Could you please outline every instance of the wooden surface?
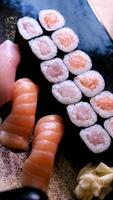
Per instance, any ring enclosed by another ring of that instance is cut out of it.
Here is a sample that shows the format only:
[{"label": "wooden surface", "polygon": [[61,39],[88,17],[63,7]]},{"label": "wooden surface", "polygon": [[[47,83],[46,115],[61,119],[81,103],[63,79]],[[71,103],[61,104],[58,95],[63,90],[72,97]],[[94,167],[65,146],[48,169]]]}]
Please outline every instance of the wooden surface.
[{"label": "wooden surface", "polygon": [[89,0],[87,1],[91,4],[90,5],[98,18],[104,26],[110,35],[113,40],[113,0]]}]

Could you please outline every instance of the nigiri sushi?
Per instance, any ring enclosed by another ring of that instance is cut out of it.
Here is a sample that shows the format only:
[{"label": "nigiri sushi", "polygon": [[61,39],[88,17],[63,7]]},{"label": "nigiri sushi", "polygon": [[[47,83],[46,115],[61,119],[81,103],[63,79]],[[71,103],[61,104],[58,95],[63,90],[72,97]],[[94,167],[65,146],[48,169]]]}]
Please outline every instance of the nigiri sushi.
[{"label": "nigiri sushi", "polygon": [[65,52],[69,52],[73,50],[78,46],[79,40],[79,39],[76,33],[71,29],[67,27],[63,27],[65,28],[62,28],[54,32],[53,32],[52,36],[51,36],[56,45],[61,51]]},{"label": "nigiri sushi", "polygon": [[84,95],[88,97],[92,97],[98,94],[104,90],[105,86],[105,82],[101,74],[98,72],[94,70],[89,70],[89,71],[79,75],[76,77],[75,77],[74,81],[80,89]]},{"label": "nigiri sushi", "polygon": [[107,91],[104,91],[94,97],[92,98],[91,98],[90,102],[95,111],[103,118],[108,118],[112,116],[113,116],[113,94],[111,92]]},{"label": "nigiri sushi", "polygon": [[113,117],[110,118],[104,121],[104,127],[113,139]]},{"label": "nigiri sushi", "polygon": [[78,103],[74,105],[75,104],[69,105],[67,107],[67,111],[70,119],[72,123],[79,127],[87,127],[92,125],[96,123],[97,119],[97,115],[96,114],[93,110],[89,103],[85,102],[82,102],[82,101]]},{"label": "nigiri sushi", "polygon": [[28,149],[29,145],[29,140],[32,134],[35,122],[35,115],[37,103],[37,97],[39,92],[39,88],[29,79],[27,78],[23,78],[16,81],[13,88],[12,101],[12,110],[8,117],[7,117],[1,125],[0,128],[0,144],[1,144],[7,147],[17,149],[24,150]]},{"label": "nigiri sushi", "polygon": [[68,69],[67,68],[63,62],[62,59],[58,58],[54,58],[54,59],[48,61],[42,62],[40,66],[41,68],[41,70],[46,79],[50,82],[55,83],[61,82],[67,79],[69,75]]},{"label": "nigiri sushi", "polygon": [[94,153],[99,153],[103,152],[108,149],[111,143],[111,139],[106,130],[104,128],[103,129],[101,125],[96,124],[88,128],[82,129],[80,132],[80,136],[81,138],[90,150]]},{"label": "nigiri sushi", "polygon": [[53,83],[52,89],[52,93],[53,95],[57,100],[58,101],[66,105],[76,103],[80,101],[82,97],[81,91],[79,89],[75,84],[74,82],[70,80],[67,80],[60,83],[54,84]]},{"label": "nigiri sushi", "polygon": [[68,69],[72,74],[77,75],[87,71],[91,69],[92,67],[92,62],[89,56],[84,52],[80,50],[75,50],[77,51],[74,51],[64,56],[64,62]]},{"label": "nigiri sushi", "polygon": [[35,128],[34,134],[33,145],[31,154],[25,162],[23,166],[22,175],[22,182],[24,186],[33,186],[39,188],[45,192],[47,192],[52,169],[54,162],[55,156],[57,149],[58,145],[62,138],[64,130],[64,126],[63,121],[61,117],[57,115],[49,115],[45,117],[42,117],[38,122]]},{"label": "nigiri sushi", "polygon": [[0,46],[0,106],[1,106],[10,100],[11,100],[11,96],[14,82],[15,81],[16,71],[20,61],[20,56],[19,49],[17,44],[15,44],[9,40],[5,40]]},{"label": "nigiri sushi", "polygon": [[28,16],[23,16],[25,17],[19,18],[18,22],[17,20],[17,25],[20,35],[26,40],[28,40],[41,35],[43,34],[43,31],[41,27],[37,21],[37,20],[33,18]]},{"label": "nigiri sushi", "polygon": [[54,31],[64,26],[65,24],[65,20],[63,16],[63,15],[56,10],[50,9],[46,10],[41,10],[39,13],[39,19],[40,23],[45,30],[50,31]]},{"label": "nigiri sushi", "polygon": [[33,39],[29,41],[29,45],[32,51],[39,59],[43,60],[47,60],[51,59],[55,57],[57,53],[57,48],[53,41],[51,40],[49,36],[44,36],[46,35],[42,36],[38,38]]}]

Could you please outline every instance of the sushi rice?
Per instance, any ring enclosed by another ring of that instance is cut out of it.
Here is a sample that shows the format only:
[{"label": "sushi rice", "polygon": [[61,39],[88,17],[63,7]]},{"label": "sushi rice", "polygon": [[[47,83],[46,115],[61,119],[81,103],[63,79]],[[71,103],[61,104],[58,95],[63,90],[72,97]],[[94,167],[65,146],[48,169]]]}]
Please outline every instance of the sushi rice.
[{"label": "sushi rice", "polygon": [[94,110],[103,118],[108,118],[112,116],[113,116],[113,93],[112,93],[108,91],[104,91],[94,97],[90,99],[90,102]]},{"label": "sushi rice", "polygon": [[96,114],[92,108],[89,103],[81,101],[82,102],[77,103],[74,105],[75,104],[69,105],[67,107],[67,112],[72,123],[79,127],[87,127],[92,125],[96,123],[97,119],[97,115]]},{"label": "sushi rice", "polygon": [[69,72],[67,68],[63,62],[60,58],[54,58],[54,59],[47,61],[42,62],[40,66],[41,68],[41,70],[43,74],[48,81],[52,83],[57,83],[61,82],[65,80],[69,77]]},{"label": "sushi rice", "polygon": [[76,77],[75,77],[74,81],[85,96],[89,97],[93,97],[103,91],[105,87],[105,82],[101,74],[98,72],[94,70],[90,70],[86,72],[81,74]]},{"label": "sushi rice", "polygon": [[32,51],[39,59],[44,60],[48,60],[54,58],[57,54],[57,48],[53,41],[51,40],[49,36],[44,36],[46,35],[42,36],[38,38],[33,39],[29,41],[29,44]]},{"label": "sushi rice", "polygon": [[81,130],[79,135],[80,135],[81,138],[88,148],[94,153],[101,153],[108,149],[111,143],[111,139],[107,132],[101,125],[96,124],[92,126]]},{"label": "sushi rice", "polygon": [[28,40],[41,35],[43,34],[43,31],[41,27],[37,21],[36,19],[35,21],[35,19],[28,16],[24,16],[26,17],[19,18],[18,22],[17,20],[17,25],[20,35],[26,40]]},{"label": "sushi rice", "polygon": [[105,120],[104,124],[104,128],[105,128],[112,138],[113,138],[113,117],[110,118],[106,120]]},{"label": "sushi rice", "polygon": [[57,99],[57,101],[61,102],[61,103],[66,105],[70,104],[75,103],[81,100],[82,96],[81,92],[77,86],[76,86],[74,82],[70,80],[67,80],[60,83],[54,84],[53,84],[52,88],[52,92],[53,96]]},{"label": "sushi rice", "polygon": [[77,75],[78,75],[87,71],[91,69],[92,67],[92,62],[89,56],[84,52],[80,50],[75,50],[77,51],[74,51],[64,56],[64,62],[66,65],[68,69],[72,74]]},{"label": "sushi rice", "polygon": [[65,20],[62,14],[55,10],[49,9],[47,10],[41,10],[39,13],[39,19],[40,23],[45,30],[50,31],[54,31],[64,26],[65,24]]},{"label": "sushi rice", "polygon": [[64,52],[68,52],[72,51],[76,48],[77,48],[79,41],[79,39],[76,33],[71,29],[67,27],[63,27],[65,28],[62,28],[54,32],[53,32],[52,36],[51,36],[56,45],[60,50]]}]

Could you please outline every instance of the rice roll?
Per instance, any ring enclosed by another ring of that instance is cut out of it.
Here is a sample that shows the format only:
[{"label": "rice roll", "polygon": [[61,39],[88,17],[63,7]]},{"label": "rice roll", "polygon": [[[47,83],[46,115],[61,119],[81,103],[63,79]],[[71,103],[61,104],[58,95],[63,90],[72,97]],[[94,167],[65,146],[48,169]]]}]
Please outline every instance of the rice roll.
[{"label": "rice roll", "polygon": [[108,118],[112,116],[113,116],[113,93],[112,93],[108,91],[104,91],[94,97],[90,99],[90,102],[95,111],[103,118]]},{"label": "rice roll", "polygon": [[55,57],[57,53],[57,48],[53,41],[51,40],[49,36],[44,36],[46,35],[42,36],[38,38],[33,39],[29,41],[29,44],[33,53],[40,59],[43,60],[47,60],[51,59]]},{"label": "rice roll", "polygon": [[75,50],[77,51],[74,51],[64,56],[64,62],[66,65],[68,69],[72,74],[77,75],[78,75],[91,69],[92,67],[92,62],[89,56],[84,52],[80,50]]},{"label": "rice roll", "polygon": [[18,19],[20,20],[17,21],[17,25],[20,35],[26,40],[28,40],[35,37],[39,36],[43,34],[43,31],[41,27],[37,21],[37,20],[31,17],[27,16],[23,17]]},{"label": "rice roll", "polygon": [[112,138],[113,138],[113,117],[110,118],[106,120],[105,120],[104,124],[104,128],[105,128]]},{"label": "rice roll", "polygon": [[50,9],[46,10],[43,10],[39,12],[39,19],[40,23],[45,30],[50,31],[54,31],[64,26],[65,24],[65,20],[63,16],[64,15],[61,15],[58,11]]},{"label": "rice roll", "polygon": [[63,27],[65,28],[62,28],[56,31],[52,34],[52,38],[55,43],[60,50],[64,52],[69,52],[73,50],[78,46],[79,40],[79,39],[76,33],[71,29],[67,27]]},{"label": "rice roll", "polygon": [[74,80],[77,85],[84,95],[88,97],[93,97],[103,91],[105,87],[105,82],[101,74],[98,72],[94,70],[89,70],[89,71],[79,75],[77,77],[76,76]]},{"label": "rice roll", "polygon": [[89,149],[94,153],[101,153],[108,149],[111,143],[111,139],[107,132],[101,125],[96,124],[88,128],[82,129],[80,132],[80,136],[81,138]]},{"label": "rice roll", "polygon": [[42,62],[40,66],[41,68],[41,70],[43,74],[48,81],[52,83],[56,83],[61,82],[67,79],[69,75],[68,69],[67,68],[63,62],[60,58],[54,58],[54,59],[47,61]]},{"label": "rice roll", "polygon": [[97,115],[96,114],[93,110],[89,103],[85,102],[82,102],[82,101],[78,103],[74,105],[75,104],[69,105],[67,107],[67,111],[70,119],[72,123],[79,127],[87,127],[92,125],[96,123],[97,119]]},{"label": "rice roll", "polygon": [[75,103],[81,100],[82,96],[82,95],[79,89],[75,84],[74,82],[70,80],[65,80],[67,81],[64,81],[60,83],[54,84],[52,87],[52,92],[53,96],[57,99],[57,101],[61,102],[61,103],[66,105],[70,104]]}]

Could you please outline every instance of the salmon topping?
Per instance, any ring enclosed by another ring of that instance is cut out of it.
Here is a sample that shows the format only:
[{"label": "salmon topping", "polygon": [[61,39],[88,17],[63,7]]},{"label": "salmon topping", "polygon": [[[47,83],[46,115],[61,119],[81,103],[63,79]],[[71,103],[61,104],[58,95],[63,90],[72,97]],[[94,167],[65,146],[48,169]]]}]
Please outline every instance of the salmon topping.
[{"label": "salmon topping", "polygon": [[58,40],[60,41],[61,45],[66,46],[64,47],[68,47],[74,43],[74,39],[70,33],[64,32],[62,34],[61,32],[59,36],[58,34]]},{"label": "salmon topping", "polygon": [[38,46],[42,55],[46,55],[50,53],[51,51],[51,50],[48,43],[46,41],[40,40]]},{"label": "salmon topping", "polygon": [[23,22],[23,28],[29,33],[30,33],[34,34],[35,32],[35,28],[33,24],[31,23],[27,23],[29,22],[25,23],[27,22]]},{"label": "salmon topping", "polygon": [[98,85],[99,84],[97,79],[95,78],[90,78],[86,79],[81,79],[80,82],[83,86],[91,90],[97,89],[96,88]]},{"label": "salmon topping", "polygon": [[69,62],[71,67],[76,68],[84,68],[85,64],[86,64],[86,60],[81,56],[80,55],[78,56],[79,55],[74,55],[74,56],[69,58]]},{"label": "salmon topping", "polygon": [[91,132],[85,136],[87,137],[87,138],[89,142],[93,144],[93,145],[97,145],[103,143],[101,144],[105,143],[103,136],[98,132],[95,132],[91,133]]},{"label": "salmon topping", "polygon": [[56,13],[49,13],[45,15],[44,20],[46,24],[48,27],[49,28],[50,28],[59,22],[58,17],[54,14]]},{"label": "salmon topping", "polygon": [[61,67],[57,64],[59,63],[54,63],[54,65],[49,66],[48,71],[48,72],[52,77],[61,76],[63,73]]},{"label": "salmon topping", "polygon": [[95,101],[95,103],[96,103],[99,108],[100,106],[100,109],[104,110],[109,111],[113,110],[113,99],[110,99],[112,98],[107,96],[105,97]]}]

